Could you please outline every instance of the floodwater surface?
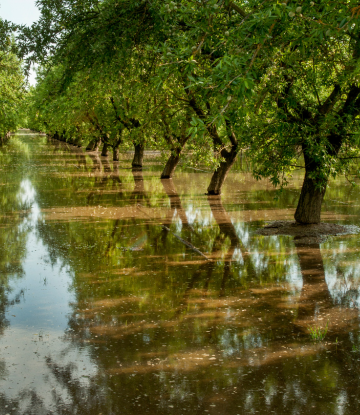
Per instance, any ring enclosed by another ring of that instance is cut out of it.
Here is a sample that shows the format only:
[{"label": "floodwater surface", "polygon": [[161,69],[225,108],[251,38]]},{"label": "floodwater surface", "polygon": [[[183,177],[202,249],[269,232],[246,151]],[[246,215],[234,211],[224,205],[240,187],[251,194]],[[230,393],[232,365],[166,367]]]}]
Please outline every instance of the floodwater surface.
[{"label": "floodwater surface", "polygon": [[[359,235],[335,236],[320,244],[306,245],[287,236],[261,237],[254,232],[271,220],[292,219],[302,179],[299,171],[278,200],[269,182],[253,180],[246,159],[241,159],[227,179],[222,197],[206,197],[205,192],[211,174],[180,166],[173,180],[160,180],[161,158],[149,153],[143,172],[130,170],[130,154],[117,163],[38,135],[15,135],[0,153],[0,414],[77,414],[81,415],[140,414],[164,415],[177,414],[354,414],[360,412],[360,345],[359,316],[360,298]],[[359,225],[360,192],[343,180],[330,183],[323,209],[322,220],[342,224]]]}]

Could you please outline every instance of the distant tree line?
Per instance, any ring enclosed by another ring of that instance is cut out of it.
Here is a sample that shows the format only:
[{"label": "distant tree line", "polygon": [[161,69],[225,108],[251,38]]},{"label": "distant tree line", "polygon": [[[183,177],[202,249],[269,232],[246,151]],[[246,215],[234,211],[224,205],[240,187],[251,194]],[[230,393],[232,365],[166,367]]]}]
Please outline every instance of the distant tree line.
[{"label": "distant tree line", "polygon": [[9,139],[11,131],[16,130],[24,122],[23,115],[23,105],[25,97],[25,82],[22,64],[17,55],[17,50],[14,38],[12,34],[16,30],[17,26],[9,22],[3,21],[0,16],[0,145]]}]

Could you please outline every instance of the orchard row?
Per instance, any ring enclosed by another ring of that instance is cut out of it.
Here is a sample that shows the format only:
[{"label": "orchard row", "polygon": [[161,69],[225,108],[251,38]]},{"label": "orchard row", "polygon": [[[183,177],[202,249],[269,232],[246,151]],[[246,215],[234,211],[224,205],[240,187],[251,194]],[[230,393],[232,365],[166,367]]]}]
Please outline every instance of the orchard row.
[{"label": "orchard row", "polygon": [[181,158],[185,164],[193,166],[207,165],[214,170],[208,189],[208,194],[220,194],[226,176],[240,152],[245,152],[252,161],[255,178],[269,178],[277,188],[285,187],[294,168],[303,168],[306,176],[294,218],[300,223],[316,223],[320,221],[321,204],[330,178],[343,173],[353,181],[358,173],[353,163],[359,156],[359,139],[360,92],[359,75],[360,41],[359,22],[360,8],[355,0],[341,2],[315,1],[201,0],[162,1],[158,0],[65,0],[61,2],[38,0],[42,18],[30,28],[22,28],[17,38],[18,49],[24,58],[40,65],[36,87],[27,96],[28,126],[57,138],[81,145],[92,151],[102,148],[103,156],[112,151],[114,160],[118,160],[120,151],[135,148],[134,166],[141,167],[144,149],[155,149],[167,152],[168,158],[162,173],[162,178],[171,178]]}]

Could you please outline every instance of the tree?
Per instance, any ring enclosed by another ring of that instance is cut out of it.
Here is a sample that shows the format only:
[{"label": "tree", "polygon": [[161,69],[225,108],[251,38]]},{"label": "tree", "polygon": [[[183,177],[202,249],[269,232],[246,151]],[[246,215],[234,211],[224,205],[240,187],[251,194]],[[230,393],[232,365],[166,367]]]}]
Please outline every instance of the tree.
[{"label": "tree", "polygon": [[[322,202],[329,178],[351,171],[351,161],[358,156],[357,147],[360,89],[358,82],[359,36],[359,6],[355,0],[331,3],[327,1],[275,2],[212,0],[201,2],[193,0],[165,1],[82,1],[68,0],[56,5],[48,0],[41,0],[42,17],[37,25],[24,34],[25,50],[32,51],[33,58],[52,64],[66,61],[66,75],[69,79],[77,73],[93,67],[106,67],[116,60],[123,69],[127,64],[136,65],[144,55],[154,57],[152,69],[157,91],[172,85],[171,92],[190,108],[192,113],[188,130],[194,150],[216,168],[208,190],[209,194],[219,194],[227,174],[239,151],[246,148],[256,163],[255,174],[258,178],[267,177],[277,187],[285,186],[293,169],[304,161],[305,177],[295,217],[297,223],[319,223]],[[184,110],[179,115],[185,126],[190,113]],[[159,121],[166,126],[168,116],[164,115]]]},{"label": "tree", "polygon": [[249,116],[251,134],[255,143],[250,151],[258,164],[254,173],[259,177],[270,177],[273,184],[282,186],[287,184],[287,175],[304,160],[305,177],[295,216],[297,222],[306,224],[320,222],[321,205],[329,178],[348,171],[351,165],[350,161],[358,154],[358,141],[357,137],[359,108],[360,102],[357,69],[359,58],[359,35],[357,8],[352,8],[356,2],[349,1],[345,3],[305,2],[296,8],[294,2],[277,6],[277,15],[274,19],[273,36],[266,52],[272,57],[272,62],[258,87],[258,97],[257,110]]},{"label": "tree", "polygon": [[14,40],[11,36],[11,31],[15,30],[15,26],[8,22],[4,21],[0,19],[0,143],[4,141],[10,136],[10,132],[16,130],[21,124],[23,120],[22,106],[25,94],[25,84],[22,66],[20,61],[15,54],[16,49]]}]

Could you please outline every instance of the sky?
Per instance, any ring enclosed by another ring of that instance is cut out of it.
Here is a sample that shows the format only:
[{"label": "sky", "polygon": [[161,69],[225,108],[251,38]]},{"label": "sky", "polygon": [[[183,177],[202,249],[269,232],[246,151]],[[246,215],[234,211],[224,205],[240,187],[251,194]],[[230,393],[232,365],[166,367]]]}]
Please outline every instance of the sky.
[{"label": "sky", "polygon": [[[39,18],[39,11],[35,4],[35,0],[0,0],[0,17],[4,20],[8,20],[18,24],[25,24],[29,26]],[[33,85],[35,82],[35,75],[34,71],[32,71],[29,78],[29,82]]]},{"label": "sky", "polygon": [[0,0],[0,15],[2,19],[11,21],[18,24],[25,24],[30,26],[33,22],[37,20],[39,16],[39,12],[35,4],[35,0]]}]

